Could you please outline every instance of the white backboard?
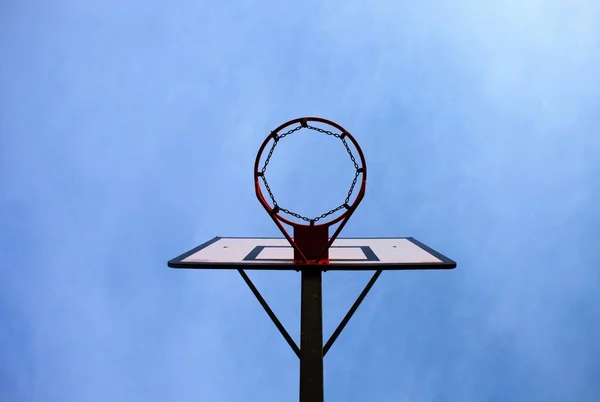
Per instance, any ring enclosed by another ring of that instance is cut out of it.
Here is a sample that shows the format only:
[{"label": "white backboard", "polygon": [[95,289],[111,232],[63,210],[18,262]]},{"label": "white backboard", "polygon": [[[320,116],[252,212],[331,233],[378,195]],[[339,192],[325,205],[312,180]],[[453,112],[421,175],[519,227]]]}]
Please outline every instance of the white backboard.
[{"label": "white backboard", "polygon": [[[400,238],[337,238],[329,250],[329,265],[318,266],[324,270],[423,269],[451,269],[456,267],[456,263],[443,255],[410,237]],[[175,268],[214,269],[239,269],[299,270],[301,266],[293,264],[293,249],[285,238],[248,238],[216,237],[170,261],[167,266]]]}]

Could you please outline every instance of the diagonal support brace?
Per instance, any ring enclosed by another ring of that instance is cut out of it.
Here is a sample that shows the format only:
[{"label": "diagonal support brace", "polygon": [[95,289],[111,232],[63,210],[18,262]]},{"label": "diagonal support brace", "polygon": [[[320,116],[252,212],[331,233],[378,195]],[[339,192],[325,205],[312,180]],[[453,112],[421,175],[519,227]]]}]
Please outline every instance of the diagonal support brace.
[{"label": "diagonal support brace", "polygon": [[358,308],[374,284],[382,272],[382,270],[377,270],[369,281],[348,312],[331,336],[325,345],[323,349],[323,356],[325,356],[327,352],[331,347]]},{"label": "diagonal support brace", "polygon": [[275,314],[271,309],[256,287],[254,285],[246,273],[242,269],[238,269],[238,271],[250,289],[272,321],[299,359],[300,357],[300,350],[292,338],[286,330]]}]

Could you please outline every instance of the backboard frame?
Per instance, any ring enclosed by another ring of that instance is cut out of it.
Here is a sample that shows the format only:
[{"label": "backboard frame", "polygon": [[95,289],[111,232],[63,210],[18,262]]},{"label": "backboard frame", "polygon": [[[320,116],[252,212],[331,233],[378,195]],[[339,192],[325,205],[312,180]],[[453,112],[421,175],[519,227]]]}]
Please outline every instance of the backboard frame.
[{"label": "backboard frame", "polygon": [[[441,262],[399,262],[389,263],[377,261],[363,261],[356,263],[332,262],[328,264],[321,264],[309,265],[308,268],[317,269],[324,271],[361,271],[384,270],[446,270],[456,268],[456,262],[412,237],[372,237],[370,238],[339,238],[339,240],[352,239],[357,240],[364,239],[365,241],[383,239],[405,239],[438,259]],[[247,261],[235,262],[193,261],[183,261],[188,257],[223,239],[250,239],[246,237],[222,237],[218,236],[170,260],[167,265],[172,268],[185,269],[219,269],[223,270],[232,269],[257,270],[277,270],[298,271],[302,269],[304,265],[298,265],[291,262],[269,262],[264,264],[256,263],[248,263]],[[274,237],[252,237],[251,239],[261,240],[282,239]]]}]

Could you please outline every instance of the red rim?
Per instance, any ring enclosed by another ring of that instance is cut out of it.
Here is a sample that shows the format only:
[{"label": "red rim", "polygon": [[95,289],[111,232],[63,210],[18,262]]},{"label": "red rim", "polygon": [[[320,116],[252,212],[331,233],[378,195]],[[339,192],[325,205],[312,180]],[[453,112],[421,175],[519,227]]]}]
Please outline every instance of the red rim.
[{"label": "red rim", "polygon": [[[304,117],[291,120],[279,126],[266,137],[258,151],[254,167],[254,177],[256,196],[267,212],[271,217],[295,250],[301,255],[304,263],[309,263],[302,252],[297,246],[289,234],[281,224],[284,223],[295,228],[298,227],[328,227],[337,223],[342,222],[331,237],[324,251],[324,254],[339,234],[346,223],[362,200],[366,190],[367,168],[364,155],[358,143],[355,139],[348,131],[338,124],[327,119],[316,117]],[[358,153],[361,164],[362,172],[361,170],[362,178],[359,190],[356,198],[344,213],[330,221],[313,225],[296,222],[284,217],[272,207],[268,203],[262,192],[260,184],[259,166],[262,155],[267,145],[276,135],[287,127],[296,124],[300,124],[311,121],[326,124],[335,128],[345,135],[354,146]]]}]

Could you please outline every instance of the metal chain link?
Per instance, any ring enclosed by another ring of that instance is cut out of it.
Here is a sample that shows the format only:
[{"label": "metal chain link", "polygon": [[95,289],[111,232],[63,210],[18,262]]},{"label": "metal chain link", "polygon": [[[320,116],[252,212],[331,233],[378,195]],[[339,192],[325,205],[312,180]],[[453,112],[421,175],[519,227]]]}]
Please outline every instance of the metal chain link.
[{"label": "metal chain link", "polygon": [[349,201],[353,191],[358,179],[358,177],[361,172],[358,168],[355,172],[355,175],[350,188],[348,192],[347,196],[345,200],[345,204],[348,204]]},{"label": "metal chain link", "polygon": [[356,161],[345,139],[346,138],[341,138],[341,140],[345,147],[356,170],[360,169],[359,168],[359,166]]},{"label": "metal chain link", "polygon": [[[317,127],[311,126],[305,123],[290,130],[283,134],[279,135],[272,133],[274,140],[273,144],[268,154],[264,164],[260,172],[262,180],[273,203],[274,207],[278,208],[280,211],[307,222],[316,222],[342,209],[347,207],[356,184],[357,183],[359,174],[364,170],[360,168],[348,144],[345,139],[345,135],[333,132]],[[275,198],[266,179],[265,173],[275,148],[279,141],[281,139],[303,128],[306,128],[320,132],[340,139],[344,145],[356,170],[355,175],[350,188],[343,204],[323,214],[312,219],[291,211],[285,208],[280,208]]]},{"label": "metal chain link", "polygon": [[307,124],[306,127],[306,128],[317,131],[321,133],[322,133],[339,138],[341,137],[341,134],[335,133],[332,132],[324,129],[312,126]]},{"label": "metal chain link", "polygon": [[274,205],[274,206],[278,206],[278,205],[270,188],[267,182],[265,175],[263,174],[261,177],[271,199]]},{"label": "metal chain link", "polygon": [[283,134],[279,135],[273,134],[273,133],[270,135],[274,135],[274,141],[263,166],[261,170],[261,174],[262,172],[263,176],[269,163],[275,148],[279,140],[291,134],[296,131],[300,130],[303,126],[299,126],[295,128],[294,128]]}]

